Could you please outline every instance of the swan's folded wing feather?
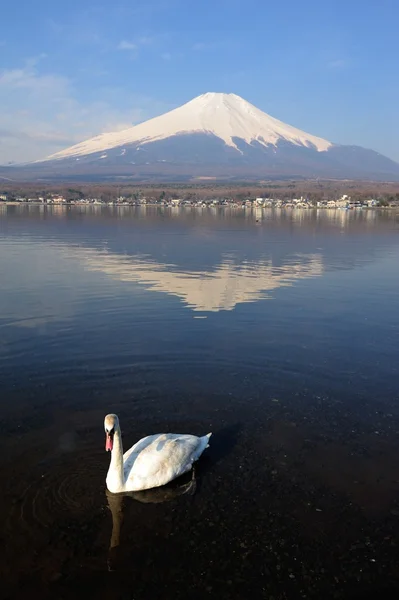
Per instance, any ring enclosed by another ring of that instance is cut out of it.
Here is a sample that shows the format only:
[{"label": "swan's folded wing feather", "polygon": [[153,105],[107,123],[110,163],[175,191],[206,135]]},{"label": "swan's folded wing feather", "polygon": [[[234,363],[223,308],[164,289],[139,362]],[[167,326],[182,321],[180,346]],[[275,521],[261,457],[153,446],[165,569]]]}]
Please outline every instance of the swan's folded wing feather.
[{"label": "swan's folded wing feather", "polygon": [[160,434],[156,434],[154,435],[150,435],[143,438],[142,438],[137,442],[128,450],[124,453],[123,457],[124,461],[128,459],[129,457],[133,452],[138,453],[143,450],[143,449],[154,441],[154,439],[158,438]]},{"label": "swan's folded wing feather", "polygon": [[[132,460],[130,471],[127,475],[128,479],[137,478],[144,480],[149,484],[156,486],[162,485],[190,469],[193,462],[196,460],[200,443],[200,439],[194,435],[174,434],[159,434],[142,440],[132,448],[132,452],[128,459],[129,464]],[[146,439],[146,443],[139,444]]]},{"label": "swan's folded wing feather", "polygon": [[126,480],[131,478],[133,474],[132,471],[134,465],[137,459],[141,452],[151,445],[151,443],[159,437],[159,433],[154,435],[147,436],[141,439],[128,450],[124,453],[123,457],[124,479]]}]

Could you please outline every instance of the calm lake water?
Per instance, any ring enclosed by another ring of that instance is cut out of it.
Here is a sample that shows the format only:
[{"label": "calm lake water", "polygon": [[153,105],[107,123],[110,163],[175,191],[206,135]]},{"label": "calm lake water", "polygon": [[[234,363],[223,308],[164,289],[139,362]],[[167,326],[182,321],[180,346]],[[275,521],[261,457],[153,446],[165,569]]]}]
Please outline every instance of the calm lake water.
[{"label": "calm lake water", "polygon": [[[398,598],[399,574],[399,213],[388,211],[259,211],[200,209],[0,206],[0,449],[1,598],[188,599],[205,598],[325,599]],[[210,446],[192,474],[168,488],[124,498],[107,495],[104,484],[110,456],[104,450],[103,417],[111,411],[120,415],[125,449],[146,434],[166,431],[200,434],[214,431]]]}]

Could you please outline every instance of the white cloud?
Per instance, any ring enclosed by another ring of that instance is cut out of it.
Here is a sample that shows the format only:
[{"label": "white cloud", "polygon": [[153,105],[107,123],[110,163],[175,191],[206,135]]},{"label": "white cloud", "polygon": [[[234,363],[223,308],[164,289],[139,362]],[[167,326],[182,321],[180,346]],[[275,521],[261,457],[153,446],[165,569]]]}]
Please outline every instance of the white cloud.
[{"label": "white cloud", "polygon": [[16,69],[4,70],[0,72],[0,87],[11,92],[24,89],[26,92],[34,94],[42,94],[47,91],[56,91],[60,94],[64,95],[68,92],[69,81],[64,77],[56,75],[47,75],[37,76],[34,66],[33,60],[29,60],[24,68]]},{"label": "white cloud", "polygon": [[145,46],[149,46],[153,44],[157,41],[157,37],[144,35],[133,39],[134,40],[121,40],[117,47],[118,50],[133,51],[137,51],[141,48]]},{"label": "white cloud", "polygon": [[[79,99],[77,91],[69,78],[55,74],[44,74],[40,72],[37,65],[40,58],[28,60],[22,68],[0,70],[0,164],[5,164],[11,161],[20,162],[39,159],[100,133],[119,130],[129,127],[169,108],[156,102],[151,98],[127,94],[125,90],[105,88],[98,93],[102,100],[86,103]],[[118,100],[122,97],[128,101],[129,109],[116,108]]]},{"label": "white cloud", "polygon": [[139,49],[138,48],[137,44],[124,40],[122,40],[119,44],[117,48],[119,50],[127,50],[131,51]]}]

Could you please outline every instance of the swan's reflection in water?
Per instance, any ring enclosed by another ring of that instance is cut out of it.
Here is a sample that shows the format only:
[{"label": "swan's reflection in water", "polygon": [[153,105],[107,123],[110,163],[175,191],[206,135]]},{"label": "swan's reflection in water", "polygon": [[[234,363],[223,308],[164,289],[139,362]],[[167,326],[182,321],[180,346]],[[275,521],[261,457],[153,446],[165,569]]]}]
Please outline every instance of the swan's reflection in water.
[{"label": "swan's reflection in water", "polygon": [[106,490],[106,494],[109,508],[112,516],[112,530],[107,562],[109,571],[116,571],[118,563],[118,547],[120,546],[121,532],[123,521],[124,504],[130,499],[146,504],[157,504],[171,501],[182,495],[187,495],[194,496],[197,489],[197,482],[195,474],[195,467],[191,472],[182,476],[166,485],[162,487],[139,491],[114,494]]}]

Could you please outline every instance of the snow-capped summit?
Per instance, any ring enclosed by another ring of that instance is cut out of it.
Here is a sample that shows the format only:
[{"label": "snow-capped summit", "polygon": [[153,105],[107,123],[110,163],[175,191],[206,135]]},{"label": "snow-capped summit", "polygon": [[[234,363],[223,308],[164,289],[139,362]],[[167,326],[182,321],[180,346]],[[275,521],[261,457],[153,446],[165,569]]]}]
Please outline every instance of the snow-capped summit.
[{"label": "snow-capped summit", "polygon": [[326,150],[333,145],[324,139],[305,133],[270,116],[236,94],[214,93],[206,93],[197,97],[176,109],[138,125],[119,132],[102,134],[50,156],[47,160],[77,157],[98,152],[103,152],[112,148],[137,143],[142,145],[183,134],[212,134],[229,146],[242,153],[234,140],[238,138],[249,144],[255,141],[264,146],[274,146],[281,140],[300,146],[313,147],[319,152]]}]

